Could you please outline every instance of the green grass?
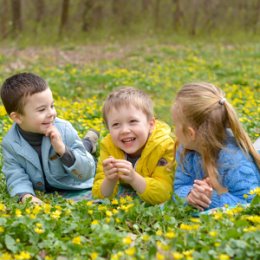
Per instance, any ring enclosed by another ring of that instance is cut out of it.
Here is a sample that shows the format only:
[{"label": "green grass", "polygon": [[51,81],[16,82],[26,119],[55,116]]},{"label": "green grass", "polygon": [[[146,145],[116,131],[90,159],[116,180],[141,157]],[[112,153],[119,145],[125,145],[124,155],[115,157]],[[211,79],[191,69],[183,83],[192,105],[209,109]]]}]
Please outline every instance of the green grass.
[{"label": "green grass", "polygon": [[[33,207],[17,204],[15,199],[9,197],[6,190],[4,176],[0,173],[0,259],[152,259],[258,259],[260,255],[259,246],[260,239],[259,226],[259,196],[247,210],[240,208],[209,216],[203,214],[198,218],[193,218],[194,209],[183,207],[181,202],[169,202],[163,210],[158,206],[151,207],[137,201],[119,201],[112,203],[106,201],[105,205],[88,204],[87,202],[71,203],[55,195],[38,195],[48,203],[43,207]],[[223,88],[229,101],[234,105],[245,128],[253,140],[260,136],[260,44],[256,42],[228,43],[197,41],[192,42],[176,43],[169,40],[162,42],[149,39],[147,40],[84,46],[69,45],[58,48],[49,47],[14,49],[0,49],[0,81],[17,72],[28,71],[38,74],[47,80],[55,96],[58,116],[70,121],[82,137],[89,127],[93,127],[101,131],[103,137],[106,131],[102,123],[101,112],[102,103],[109,92],[119,86],[132,85],[148,92],[154,101],[156,116],[171,124],[170,108],[176,92],[184,83],[195,81],[209,81]],[[6,115],[2,106],[0,106],[0,142],[12,123]]]}]

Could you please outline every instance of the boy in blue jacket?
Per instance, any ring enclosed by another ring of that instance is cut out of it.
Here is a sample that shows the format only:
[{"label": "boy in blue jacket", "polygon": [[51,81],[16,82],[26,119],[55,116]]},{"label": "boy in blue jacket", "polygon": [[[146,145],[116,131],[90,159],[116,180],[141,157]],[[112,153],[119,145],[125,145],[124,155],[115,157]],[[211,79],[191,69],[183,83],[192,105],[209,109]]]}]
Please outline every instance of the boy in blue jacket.
[{"label": "boy in blue jacket", "polygon": [[[40,199],[35,196],[35,190],[45,191],[46,192],[74,190],[80,190],[88,188],[93,184],[87,180],[94,176],[95,170],[95,162],[92,156],[85,148],[76,131],[69,122],[55,117],[56,113],[52,93],[46,82],[40,77],[31,73],[20,73],[6,79],[1,88],[1,98],[4,106],[7,112],[14,123],[9,131],[4,138],[2,144],[4,161],[2,170],[6,177],[7,187],[11,196],[19,196],[19,201],[24,202],[28,197],[35,203],[43,203]],[[94,148],[95,144],[88,138],[83,141],[90,144],[88,146]]]}]

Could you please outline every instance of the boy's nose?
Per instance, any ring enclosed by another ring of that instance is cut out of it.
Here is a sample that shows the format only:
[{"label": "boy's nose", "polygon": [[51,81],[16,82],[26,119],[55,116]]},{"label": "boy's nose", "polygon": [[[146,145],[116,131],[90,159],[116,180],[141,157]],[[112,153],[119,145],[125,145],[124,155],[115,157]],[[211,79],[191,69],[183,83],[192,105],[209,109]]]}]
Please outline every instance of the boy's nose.
[{"label": "boy's nose", "polygon": [[126,125],[122,125],[121,132],[124,133],[129,132],[129,127]]}]

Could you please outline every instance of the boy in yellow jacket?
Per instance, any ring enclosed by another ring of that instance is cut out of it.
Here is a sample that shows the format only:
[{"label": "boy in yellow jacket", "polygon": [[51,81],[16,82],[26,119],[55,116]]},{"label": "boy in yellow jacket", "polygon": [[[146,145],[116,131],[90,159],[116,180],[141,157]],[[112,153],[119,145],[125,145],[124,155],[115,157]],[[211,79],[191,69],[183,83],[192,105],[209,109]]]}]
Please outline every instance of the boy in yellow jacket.
[{"label": "boy in yellow jacket", "polygon": [[143,91],[130,87],[125,87],[114,91],[108,96],[103,107],[103,118],[110,133],[102,140],[100,147],[100,156],[98,162],[97,170],[92,191],[93,198],[103,198],[107,197],[112,198],[123,190],[132,190],[144,201],[150,204],[160,204],[170,199],[172,191],[173,175],[173,170],[168,168],[172,163],[174,142],[171,136],[171,130],[169,126],[161,121],[155,120],[153,113],[153,105],[151,99]]}]

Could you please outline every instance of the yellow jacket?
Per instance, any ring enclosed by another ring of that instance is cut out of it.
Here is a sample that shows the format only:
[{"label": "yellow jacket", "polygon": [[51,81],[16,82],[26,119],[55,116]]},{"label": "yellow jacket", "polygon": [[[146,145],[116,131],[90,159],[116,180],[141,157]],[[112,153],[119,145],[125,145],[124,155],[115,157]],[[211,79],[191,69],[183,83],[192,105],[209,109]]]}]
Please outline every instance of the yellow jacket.
[{"label": "yellow jacket", "polygon": [[[172,164],[173,158],[173,152],[174,142],[171,136],[171,129],[166,123],[156,120],[155,127],[146,144],[143,150],[140,158],[136,161],[135,168],[136,172],[145,178],[146,182],[146,190],[141,194],[137,195],[144,201],[151,204],[160,204],[170,199],[173,185],[173,169],[169,169],[169,163]],[[105,198],[101,192],[101,186],[105,177],[103,170],[102,162],[110,156],[112,156],[117,159],[126,159],[125,153],[113,144],[110,134],[109,134],[101,141],[100,152],[100,156],[98,161],[97,170],[92,191],[93,198]],[[111,197],[116,196],[118,189],[118,182]]]}]

